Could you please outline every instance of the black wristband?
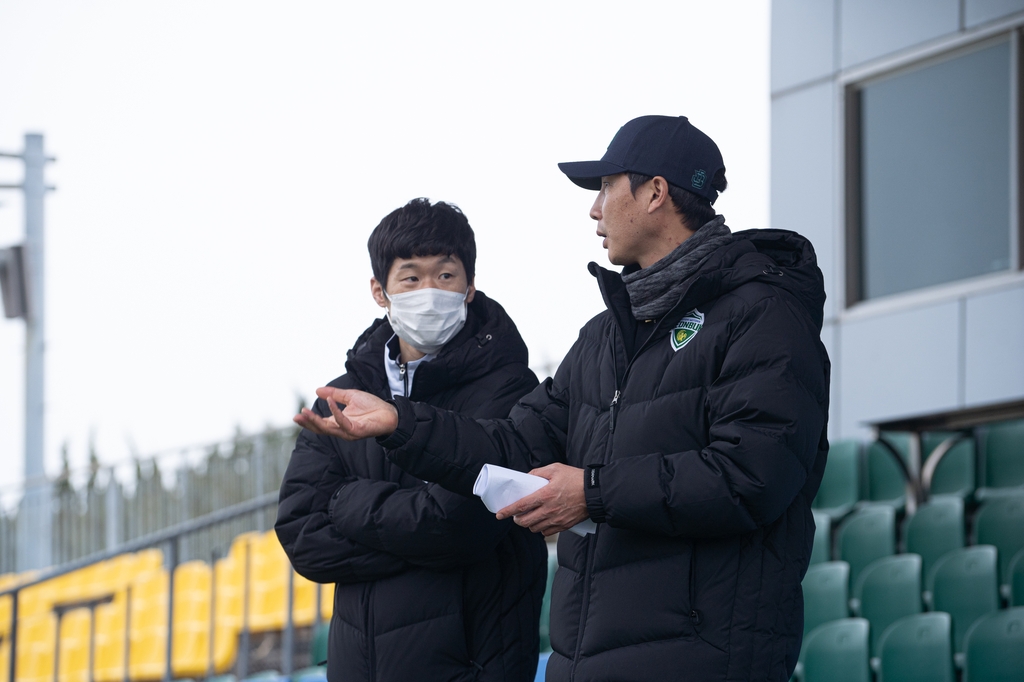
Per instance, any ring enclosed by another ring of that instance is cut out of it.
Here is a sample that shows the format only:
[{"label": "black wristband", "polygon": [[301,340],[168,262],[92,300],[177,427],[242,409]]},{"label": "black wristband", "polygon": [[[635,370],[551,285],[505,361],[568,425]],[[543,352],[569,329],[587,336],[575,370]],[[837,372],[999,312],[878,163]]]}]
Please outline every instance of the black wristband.
[{"label": "black wristband", "polygon": [[584,490],[588,513],[593,521],[597,523],[604,523],[606,520],[606,515],[600,489],[600,470],[603,465],[588,465],[584,470]]},{"label": "black wristband", "polygon": [[395,406],[398,416],[398,424],[395,430],[389,435],[376,438],[377,443],[386,450],[395,450],[406,444],[412,437],[415,427],[416,419],[414,409],[411,402],[403,396],[395,396],[389,403]]}]

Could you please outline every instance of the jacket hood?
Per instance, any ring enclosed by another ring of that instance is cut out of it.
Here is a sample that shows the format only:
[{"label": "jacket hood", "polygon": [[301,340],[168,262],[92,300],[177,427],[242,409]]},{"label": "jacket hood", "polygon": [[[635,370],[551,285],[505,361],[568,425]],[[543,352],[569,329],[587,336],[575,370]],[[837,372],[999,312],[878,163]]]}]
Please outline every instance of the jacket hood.
[{"label": "jacket hood", "polygon": [[[823,275],[818,265],[813,247],[807,239],[795,232],[777,229],[752,229],[734,233],[734,243],[724,249],[719,267],[722,274],[719,285],[722,289],[720,295],[750,281],[759,281],[787,290],[801,302],[820,330],[822,324],[825,296]],[[736,256],[730,263],[730,258],[735,252]],[[702,267],[702,276],[706,271]]]},{"label": "jacket hood", "polygon": [[[680,301],[673,307],[695,307],[726,294],[744,284],[757,281],[787,290],[799,300],[819,330],[822,325],[825,296],[823,276],[817,264],[815,253],[810,241],[795,232],[777,229],[752,229],[733,233],[732,240],[715,251],[681,289]],[[611,309],[609,293],[625,288],[620,275],[591,262],[589,269],[599,280]]]},{"label": "jacket hood", "polygon": [[[473,300],[468,306],[466,323],[461,331],[441,349],[434,359],[420,365],[416,371],[413,394],[419,400],[443,390],[478,379],[507,364],[520,363],[528,366],[528,349],[515,324],[500,304],[477,289]],[[347,355],[346,371],[366,390],[388,398],[388,381],[382,360],[385,346],[394,334],[386,315],[372,323],[359,337]]]}]

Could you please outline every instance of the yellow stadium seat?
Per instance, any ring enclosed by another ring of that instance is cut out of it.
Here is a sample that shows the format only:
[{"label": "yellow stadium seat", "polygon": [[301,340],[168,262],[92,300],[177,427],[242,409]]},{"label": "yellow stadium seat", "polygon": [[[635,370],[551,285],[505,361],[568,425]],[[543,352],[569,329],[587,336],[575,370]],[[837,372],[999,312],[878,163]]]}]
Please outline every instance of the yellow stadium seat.
[{"label": "yellow stadium seat", "polygon": [[0,591],[7,589],[15,585],[24,580],[23,574],[15,573],[8,573],[0,575]]},{"label": "yellow stadium seat", "polygon": [[233,665],[237,654],[238,635],[241,631],[242,621],[244,580],[242,559],[237,561],[230,555],[225,558],[217,561],[215,565],[216,592],[215,597],[216,618],[214,636],[215,648],[214,655],[215,669],[218,674],[228,672]]},{"label": "yellow stadium seat", "polygon": [[175,571],[173,629],[172,668],[177,677],[199,677],[206,674],[209,655],[210,605],[211,572],[209,566],[203,561],[191,561],[178,566]]},{"label": "yellow stadium seat", "polygon": [[50,682],[53,678],[53,660],[56,618],[52,613],[38,613],[24,616],[19,615],[17,661],[18,682]]},{"label": "yellow stadium seat", "polygon": [[130,613],[130,637],[129,668],[130,677],[134,680],[150,680],[162,678],[165,670],[167,626],[167,603],[168,579],[166,570],[158,569],[138,576],[132,583]]},{"label": "yellow stadium seat", "polygon": [[59,640],[59,659],[58,682],[88,682],[89,678],[90,616],[89,608],[80,608],[66,612],[61,620],[61,626]]},{"label": "yellow stadium seat", "polygon": [[0,682],[7,682],[8,678],[10,649],[10,644],[9,639],[5,636],[2,642],[0,642]]},{"label": "yellow stadium seat", "polygon": [[333,614],[333,605],[335,588],[335,584],[323,584],[321,587],[321,616],[324,621],[329,621]]},{"label": "yellow stadium seat", "polygon": [[126,589],[116,590],[113,602],[97,606],[95,616],[95,640],[94,677],[97,682],[119,682],[124,679],[124,667],[126,612]]},{"label": "yellow stadium seat", "polygon": [[151,549],[142,550],[132,555],[134,564],[133,569],[137,572],[141,572],[158,569],[164,565],[164,558],[163,551],[158,548],[149,548]]},{"label": "yellow stadium seat", "polygon": [[[9,668],[11,611],[12,607],[12,596],[0,597],[0,645],[0,682],[7,682],[7,676]],[[20,581],[19,573],[0,574],[0,591],[12,587]]]},{"label": "yellow stadium seat", "polygon": [[250,544],[262,535],[258,532],[254,531],[250,531],[236,536],[232,542],[227,557],[236,560],[240,565],[244,563],[245,555],[245,548],[252,545]]},{"label": "yellow stadium seat", "polygon": [[10,629],[12,604],[12,597],[8,595],[0,598],[0,637],[7,639],[10,633]]},{"label": "yellow stadium seat", "polygon": [[[132,591],[132,603],[141,590],[150,590],[142,596],[152,597],[152,574],[160,572],[164,561],[162,550],[153,548],[130,554],[124,554],[111,559],[99,579],[103,584],[103,592],[114,592],[114,602],[97,607],[96,615],[95,666],[94,674],[97,682],[121,682],[124,678],[125,632],[128,605],[126,588],[137,578],[143,578],[144,587],[134,587]],[[145,645],[151,649],[159,646],[162,652],[167,642],[161,639],[161,644],[151,640]],[[164,626],[162,630],[166,630],[165,620],[167,612],[163,611]],[[150,632],[149,639],[157,639]],[[161,652],[161,664],[165,658]],[[137,624],[132,622],[132,631]],[[148,666],[149,671],[155,666]]]},{"label": "yellow stadium seat", "polygon": [[[7,682],[10,657],[10,631],[12,600],[10,596],[0,597],[0,638],[3,638],[0,642],[0,682]],[[6,574],[0,577],[0,590],[7,589],[18,582],[18,574]]]},{"label": "yellow stadium seat", "polygon": [[95,564],[58,577],[51,581],[56,592],[55,601],[59,603],[64,603],[96,597],[95,590],[96,577],[101,571],[102,564]]},{"label": "yellow stadium seat", "polygon": [[124,587],[129,582],[126,567],[135,560],[133,554],[123,554],[98,564],[94,573],[91,577],[89,589],[93,596],[100,596],[112,593]]},{"label": "yellow stadium seat", "polygon": [[288,574],[291,567],[274,531],[269,531],[254,538],[251,544],[250,563],[250,603],[249,626],[252,632],[261,632],[284,629],[287,604],[286,598]]},{"label": "yellow stadium seat", "polygon": [[42,583],[26,588],[19,593],[19,618],[31,615],[49,614],[58,596],[58,587],[54,581],[47,581]]},{"label": "yellow stadium seat", "polygon": [[293,617],[295,626],[308,626],[313,625],[316,617],[316,584],[295,573],[294,582],[294,596]]}]

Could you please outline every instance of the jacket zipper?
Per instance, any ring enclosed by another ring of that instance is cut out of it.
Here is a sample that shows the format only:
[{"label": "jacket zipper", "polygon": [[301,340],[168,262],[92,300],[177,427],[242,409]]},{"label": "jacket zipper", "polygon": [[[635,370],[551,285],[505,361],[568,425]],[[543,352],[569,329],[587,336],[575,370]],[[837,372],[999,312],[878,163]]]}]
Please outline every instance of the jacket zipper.
[{"label": "jacket zipper", "polygon": [[404,396],[409,398],[409,390],[407,368],[407,363],[400,363],[399,368],[400,376],[402,377]]},{"label": "jacket zipper", "polygon": [[[584,587],[581,617],[578,630],[577,642],[570,673],[570,681],[574,680],[576,667],[580,658],[582,643],[586,620],[589,609],[589,596],[594,546],[597,535],[600,531],[600,524],[596,533],[587,536],[588,545],[584,576]],[[610,432],[614,435],[618,404],[622,394],[622,389],[635,360],[651,343],[655,335],[654,331],[647,340],[633,355],[630,359],[620,381],[617,377],[616,387],[609,408],[609,420]],[[609,435],[606,451],[606,460],[610,455],[613,437]]]},{"label": "jacket zipper", "polygon": [[695,572],[696,566],[696,548],[695,543],[691,543],[690,575],[689,576],[689,596],[691,609],[690,616],[696,631],[696,626],[700,625],[701,621],[701,614],[696,608],[696,576]]},{"label": "jacket zipper", "polygon": [[374,595],[373,585],[368,585],[367,607],[368,611],[367,616],[368,660],[368,670],[370,682],[375,681],[376,676],[375,637],[375,624],[373,599]]},{"label": "jacket zipper", "polygon": [[610,404],[610,431],[614,434],[615,428],[617,407],[621,392],[617,387]]},{"label": "jacket zipper", "polygon": [[[609,424],[611,433],[614,433],[616,424],[617,410],[624,386],[627,378],[636,358],[650,345],[655,334],[653,332],[650,338],[635,352],[628,362],[621,379],[617,378],[615,390],[609,406],[610,418]],[[609,437],[609,450],[610,448],[610,439]]]},{"label": "jacket zipper", "polygon": [[598,526],[598,531],[593,534],[587,536],[587,552],[584,577],[581,618],[578,630],[577,641],[570,673],[570,681],[575,680],[575,675],[576,667],[579,661],[581,653],[582,641],[589,608],[589,597],[592,563],[594,549],[594,545],[596,541],[597,532],[601,532]]}]

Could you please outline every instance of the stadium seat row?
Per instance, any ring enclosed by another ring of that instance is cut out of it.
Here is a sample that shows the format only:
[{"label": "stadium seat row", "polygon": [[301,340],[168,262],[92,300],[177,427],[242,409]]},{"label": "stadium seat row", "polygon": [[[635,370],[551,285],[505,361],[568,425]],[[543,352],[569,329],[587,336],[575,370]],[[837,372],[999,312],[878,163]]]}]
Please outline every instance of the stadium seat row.
[{"label": "stadium seat row", "polygon": [[[125,649],[128,645],[128,677],[133,680],[161,679],[166,665],[168,573],[160,550],[147,550],[133,554],[125,554],[25,589],[19,595],[18,641],[17,648],[18,682],[50,682],[56,665],[58,682],[113,682],[125,679]],[[235,539],[227,555],[212,566],[199,560],[183,563],[174,570],[174,608],[172,668],[177,678],[206,676],[211,654],[211,624],[214,672],[224,673],[234,665],[245,606],[245,567],[248,560],[248,630],[252,632],[283,630],[287,617],[290,566],[274,532],[242,534]],[[293,622],[298,626],[312,625],[316,618],[316,585],[294,574],[293,593]],[[6,682],[9,657],[11,602],[8,597],[0,599],[0,681]],[[329,618],[333,608],[333,586],[321,589],[321,618]],[[0,589],[33,579],[33,574],[0,576]],[[67,606],[91,601],[97,603],[73,608]]]},{"label": "stadium seat row", "polygon": [[[833,538],[831,519],[819,513],[814,514],[816,527],[811,565],[833,559],[843,560],[850,564],[850,586],[855,583],[861,571],[874,560],[897,553],[896,511],[888,505],[867,505],[848,515],[839,525]],[[922,556],[924,575],[928,574],[935,562],[948,552],[967,545],[966,523],[963,499],[941,496],[926,503],[904,521],[902,537],[904,550]],[[1001,593],[1009,599],[1012,572],[1009,567],[1016,554],[1024,548],[1024,492],[990,499],[981,505],[973,521],[973,543],[998,547],[1000,557]]]},{"label": "stadium seat row", "polygon": [[[960,441],[944,456],[935,471],[929,491],[930,495],[954,495],[964,499],[971,498],[981,501],[1005,494],[1024,490],[1024,420],[1017,420],[977,429],[977,435]],[[863,502],[886,503],[902,509],[905,495],[905,483],[899,468],[886,447],[878,442],[865,446],[857,440],[840,440],[831,444],[826,470],[814,503],[815,509],[835,519],[841,518]],[[922,462],[946,439],[957,434],[937,432],[923,434],[921,445]],[[911,436],[904,433],[886,433],[881,436],[893,446],[906,462],[909,458]]]},{"label": "stadium seat row", "polygon": [[[948,613],[933,612],[906,616],[889,625],[877,638],[872,636],[873,625],[865,618],[846,618],[829,622],[814,629],[805,639],[795,677],[806,682],[871,682],[873,669],[879,682],[953,682],[957,679],[953,654],[953,622]],[[975,622],[964,637],[963,682],[1001,682],[1024,679],[1024,608],[1018,607],[989,614]],[[872,660],[869,651],[871,640],[877,641],[878,656]]]},{"label": "stadium seat row", "polygon": [[[951,551],[941,558],[928,574],[922,574],[922,560],[918,554],[899,554],[875,560],[865,569],[851,589],[849,583],[849,566],[844,560],[813,565],[804,577],[805,634],[824,623],[853,615],[866,618],[873,627],[872,652],[877,653],[878,639],[887,626],[903,617],[928,610],[946,612],[952,617],[955,651],[961,651],[965,633],[975,621],[1000,608],[1001,602],[998,583],[997,550],[993,546],[979,545]],[[1024,606],[1024,550],[1014,558],[1015,590],[1010,601],[1011,607]]]}]

